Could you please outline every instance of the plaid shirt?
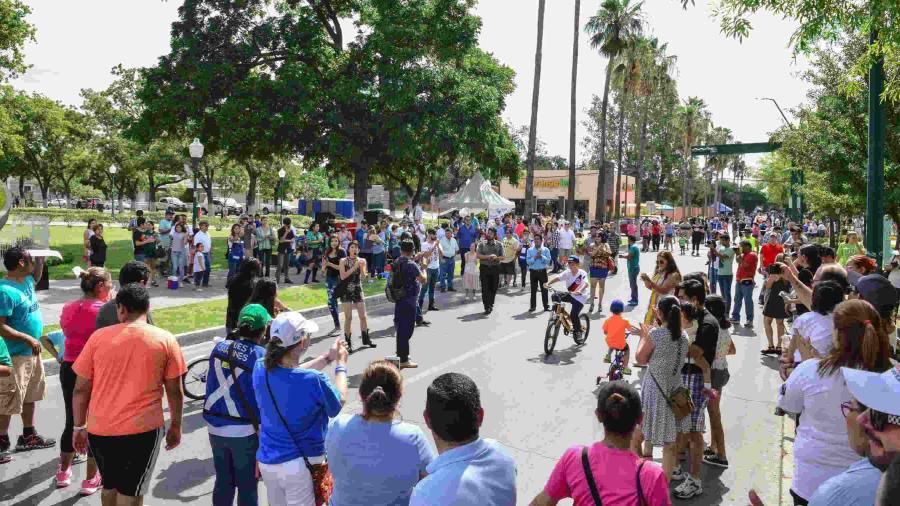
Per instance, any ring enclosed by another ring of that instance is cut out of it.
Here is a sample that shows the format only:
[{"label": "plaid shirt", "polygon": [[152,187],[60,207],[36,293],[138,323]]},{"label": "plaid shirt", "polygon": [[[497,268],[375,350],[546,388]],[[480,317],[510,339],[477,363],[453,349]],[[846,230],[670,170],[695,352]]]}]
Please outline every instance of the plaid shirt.
[{"label": "plaid shirt", "polygon": [[608,244],[610,248],[613,258],[617,258],[619,253],[620,245],[621,243],[619,234],[613,231],[608,234]]},{"label": "plaid shirt", "polygon": [[549,234],[547,238],[546,243],[547,247],[551,249],[558,248],[560,238],[560,234],[558,230],[556,230]]}]

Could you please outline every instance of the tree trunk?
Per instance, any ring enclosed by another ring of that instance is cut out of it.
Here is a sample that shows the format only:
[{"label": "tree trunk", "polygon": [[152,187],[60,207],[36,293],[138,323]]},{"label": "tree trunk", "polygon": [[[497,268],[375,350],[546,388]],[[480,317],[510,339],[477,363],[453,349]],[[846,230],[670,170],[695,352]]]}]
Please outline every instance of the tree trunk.
[{"label": "tree trunk", "polygon": [[396,205],[395,200],[395,194],[393,189],[388,189],[388,207],[389,211],[393,214],[395,210]]},{"label": "tree trunk", "polygon": [[639,152],[636,175],[635,188],[635,219],[639,219],[641,206],[641,189],[646,149],[647,138],[648,116],[649,103],[651,97],[648,96],[644,105],[641,116],[641,130],[639,148]]},{"label": "tree trunk", "polygon": [[539,0],[539,4],[537,34],[537,40],[535,56],[535,66],[532,101],[526,169],[525,210],[526,217],[533,213],[534,187],[534,178],[537,132],[537,122],[539,99],[542,58],[542,44],[544,25],[544,16],[546,0]]},{"label": "tree trunk", "polygon": [[44,185],[39,178],[38,181],[43,202],[43,207],[46,208],[48,207],[48,199],[49,185]]},{"label": "tree trunk", "polygon": [[625,114],[627,114],[628,94],[627,86],[623,85],[622,100],[620,108],[618,131],[617,162],[617,175],[615,180],[614,208],[613,213],[616,220],[620,219],[621,213],[621,199],[623,154]]},{"label": "tree trunk", "polygon": [[256,211],[256,194],[260,173],[248,168],[248,188],[246,196],[246,213],[252,216]]},{"label": "tree trunk", "polygon": [[607,67],[604,88],[604,92],[601,113],[601,141],[599,158],[597,195],[596,196],[596,202],[595,219],[604,222],[606,221],[606,169],[605,156],[607,136],[607,118],[609,89],[611,80],[612,68],[614,57],[610,57]]},{"label": "tree trunk", "polygon": [[689,148],[686,148],[685,153],[685,160],[683,168],[682,194],[682,200],[683,212],[687,212],[686,211],[688,204],[688,187],[690,179],[689,171],[690,169],[690,161]]},{"label": "tree trunk", "polygon": [[24,193],[25,177],[23,176],[19,176],[18,179],[18,192],[20,199],[24,200],[25,196]]},{"label": "tree trunk", "polygon": [[155,211],[159,209],[157,209],[157,200],[156,196],[159,186],[155,182],[155,177],[151,172],[148,176],[148,197],[149,205],[150,209]]},{"label": "tree trunk", "polygon": [[354,169],[354,205],[356,218],[361,219],[367,208],[368,203],[367,199],[369,171],[369,166],[364,163],[356,163]]},{"label": "tree trunk", "polygon": [[716,216],[719,212],[721,199],[720,198],[721,182],[722,174],[722,170],[718,164],[721,163],[717,161],[716,178],[715,186],[714,191],[714,213]]},{"label": "tree trunk", "polygon": [[576,100],[577,80],[578,58],[578,43],[580,28],[580,0],[575,0],[574,26],[573,33],[573,49],[571,83],[570,112],[569,164],[569,175],[567,211],[566,216],[570,221],[574,219],[576,175]]}]

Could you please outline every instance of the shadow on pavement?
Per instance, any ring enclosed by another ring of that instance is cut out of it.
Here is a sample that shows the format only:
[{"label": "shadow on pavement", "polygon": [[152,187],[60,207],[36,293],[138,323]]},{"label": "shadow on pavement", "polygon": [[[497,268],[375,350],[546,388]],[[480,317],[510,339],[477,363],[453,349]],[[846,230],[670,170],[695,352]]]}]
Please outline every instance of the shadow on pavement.
[{"label": "shadow on pavement", "polygon": [[542,315],[544,313],[538,311],[530,312],[526,311],[526,312],[521,313],[512,317],[515,320],[528,320],[536,318]]},{"label": "shadow on pavement", "polygon": [[486,319],[489,315],[485,315],[483,311],[478,312],[469,314],[457,317],[460,321],[466,322],[470,322],[475,321]]},{"label": "shadow on pavement", "polygon": [[562,366],[574,364],[574,360],[582,350],[583,346],[574,344],[568,348],[557,350],[548,356],[542,353],[536,357],[528,358],[527,361],[534,363],[543,363],[549,365],[557,365]]},{"label": "shadow on pavement", "polygon": [[760,364],[772,370],[777,372],[780,370],[779,363],[779,359],[774,356],[760,356]]},{"label": "shadow on pavement", "polygon": [[7,480],[0,482],[0,504],[5,504],[15,498],[20,491],[27,490],[37,483],[44,482],[48,483],[49,487],[46,491],[42,490],[30,497],[23,499],[16,504],[39,504],[43,498],[50,495],[55,489],[52,483],[52,480],[55,474],[58,462],[58,452],[52,452],[51,460],[24,473]]},{"label": "shadow on pavement", "polygon": [[172,463],[167,469],[161,471],[156,478],[158,480],[153,488],[151,495],[156,498],[177,500],[181,502],[192,502],[200,500],[205,494],[190,496],[180,494],[184,491],[204,483],[214,475],[214,466],[211,457],[202,460],[195,458],[187,459]]}]

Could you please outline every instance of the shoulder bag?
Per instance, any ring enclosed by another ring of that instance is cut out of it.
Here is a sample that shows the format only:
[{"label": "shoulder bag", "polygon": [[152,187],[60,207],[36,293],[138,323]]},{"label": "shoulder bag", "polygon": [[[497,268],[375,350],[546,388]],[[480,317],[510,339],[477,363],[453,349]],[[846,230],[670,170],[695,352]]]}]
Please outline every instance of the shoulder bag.
[{"label": "shoulder bag", "polygon": [[[693,411],[694,407],[690,392],[683,384],[677,386],[667,395],[664,391],[653,373],[647,368],[660,393],[664,398],[675,416],[676,421],[680,421],[687,416]],[[679,348],[678,355],[681,356],[681,346],[679,342]],[[673,375],[677,374],[677,364]]]},{"label": "shoulder bag", "polygon": [[[581,458],[584,471],[594,502],[596,506],[602,506],[602,502],[590,466],[588,454],[588,446],[582,448]],[[636,478],[638,502],[638,506],[644,506],[646,503],[642,488],[640,475],[642,468],[646,461],[645,459],[641,459],[636,472]]]},{"label": "shoulder bag", "polygon": [[328,504],[334,487],[334,479],[328,465],[327,460],[321,464],[312,465],[302,451],[291,432],[286,420],[281,413],[271,388],[269,380],[269,371],[266,369],[266,386],[276,412],[295,445],[300,452],[311,477],[315,496],[315,506],[323,506]]}]

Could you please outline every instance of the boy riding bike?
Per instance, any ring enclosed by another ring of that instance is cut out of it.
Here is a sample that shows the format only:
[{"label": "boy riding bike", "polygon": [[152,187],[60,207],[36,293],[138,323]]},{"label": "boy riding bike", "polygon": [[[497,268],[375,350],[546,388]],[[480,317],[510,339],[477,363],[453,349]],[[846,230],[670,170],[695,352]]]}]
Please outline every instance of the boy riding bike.
[{"label": "boy riding bike", "polygon": [[624,310],[624,303],[617,299],[611,302],[610,311],[612,315],[606,319],[603,325],[603,330],[606,336],[606,341],[608,350],[604,359],[604,363],[610,363],[613,350],[624,351],[624,356],[622,361],[623,367],[621,372],[625,375],[631,375],[631,369],[627,367],[630,356],[630,349],[626,341],[626,336],[627,332],[632,326],[630,322],[620,315]]},{"label": "boy riding bike", "polygon": [[554,298],[559,297],[561,302],[567,302],[571,303],[572,308],[569,314],[574,333],[574,340],[580,339],[582,331],[579,315],[587,300],[587,292],[589,289],[589,281],[587,273],[580,268],[580,260],[578,256],[573,255],[568,258],[568,269],[563,271],[557,275],[550,277],[544,286],[548,287],[557,281],[562,281],[566,288],[567,293],[560,295],[554,294]]}]

